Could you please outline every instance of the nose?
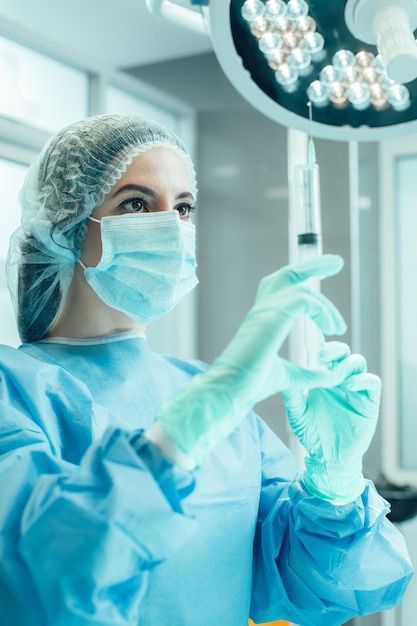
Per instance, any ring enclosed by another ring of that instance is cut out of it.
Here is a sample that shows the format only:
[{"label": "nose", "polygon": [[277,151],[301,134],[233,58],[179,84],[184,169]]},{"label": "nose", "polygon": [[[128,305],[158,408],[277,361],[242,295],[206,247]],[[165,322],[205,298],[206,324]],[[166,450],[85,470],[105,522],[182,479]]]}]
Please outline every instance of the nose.
[{"label": "nose", "polygon": [[153,205],[152,210],[154,212],[162,212],[169,211],[173,210],[174,206],[173,205],[173,201],[167,196],[159,196],[155,201]]}]

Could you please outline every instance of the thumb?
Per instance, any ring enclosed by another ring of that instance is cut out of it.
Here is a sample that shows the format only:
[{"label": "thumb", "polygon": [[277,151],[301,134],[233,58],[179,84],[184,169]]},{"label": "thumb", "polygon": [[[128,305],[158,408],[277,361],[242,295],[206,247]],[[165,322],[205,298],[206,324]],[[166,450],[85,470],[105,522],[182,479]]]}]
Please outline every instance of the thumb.
[{"label": "thumb", "polygon": [[333,371],[323,367],[307,368],[297,365],[291,361],[285,359],[281,359],[286,375],[286,385],[284,391],[289,391],[291,392],[296,389],[306,390],[312,388],[323,387],[328,388],[336,386],[340,383],[340,377]]}]

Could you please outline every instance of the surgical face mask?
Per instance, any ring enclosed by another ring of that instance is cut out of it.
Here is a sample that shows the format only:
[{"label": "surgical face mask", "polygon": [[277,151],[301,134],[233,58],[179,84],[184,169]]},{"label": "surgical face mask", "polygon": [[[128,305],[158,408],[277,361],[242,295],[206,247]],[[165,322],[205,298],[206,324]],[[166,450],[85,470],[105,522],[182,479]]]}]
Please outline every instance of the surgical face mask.
[{"label": "surgical face mask", "polygon": [[80,260],[86,281],[103,302],[115,309],[142,323],[147,323],[160,317],[175,307],[177,303],[197,285],[195,245],[195,225],[181,220],[177,211],[167,211],[147,214],[126,214],[118,217],[106,216],[100,220],[90,217],[90,220],[100,223],[102,244],[102,256],[96,267],[86,267]]}]

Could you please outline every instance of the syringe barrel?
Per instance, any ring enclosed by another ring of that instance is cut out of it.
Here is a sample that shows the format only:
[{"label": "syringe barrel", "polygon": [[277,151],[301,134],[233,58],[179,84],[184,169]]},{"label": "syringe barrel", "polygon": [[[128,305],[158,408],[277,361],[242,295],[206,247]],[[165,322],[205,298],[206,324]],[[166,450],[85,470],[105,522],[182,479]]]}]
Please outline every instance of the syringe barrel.
[{"label": "syringe barrel", "polygon": [[[295,173],[297,222],[298,258],[304,260],[319,257],[322,253],[321,214],[320,205],[319,170],[318,165],[314,163],[297,167]],[[300,352],[299,364],[308,367],[318,367],[320,350],[324,340],[321,332],[317,325],[308,317],[304,317],[300,320],[299,329],[303,338],[303,348]],[[318,278],[308,280],[309,287],[316,291],[320,291],[320,282]]]},{"label": "syringe barrel", "polygon": [[[324,341],[323,334],[313,320],[306,316],[302,316],[298,322],[298,331],[302,339],[299,349],[299,357],[297,361],[299,365],[306,367],[315,367],[319,366],[319,360],[320,350]],[[322,254],[322,245],[321,236],[316,236],[316,243],[298,245],[298,260],[305,260],[318,257]],[[317,278],[312,278],[307,281],[308,286],[315,291],[320,291],[320,280]],[[298,236],[299,241],[304,236]]]},{"label": "syringe barrel", "polygon": [[297,236],[317,234],[321,239],[321,217],[320,196],[319,167],[317,163],[310,163],[303,165],[296,166],[294,174],[297,232]]}]

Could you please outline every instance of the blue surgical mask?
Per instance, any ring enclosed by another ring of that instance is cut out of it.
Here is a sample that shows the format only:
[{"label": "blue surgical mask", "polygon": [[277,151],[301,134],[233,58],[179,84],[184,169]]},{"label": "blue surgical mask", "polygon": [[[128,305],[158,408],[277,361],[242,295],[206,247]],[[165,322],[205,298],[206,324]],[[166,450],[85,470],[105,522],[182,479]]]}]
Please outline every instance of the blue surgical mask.
[{"label": "blue surgical mask", "polygon": [[111,307],[122,312],[141,323],[147,323],[160,317],[175,307],[183,297],[191,291],[199,282],[196,276],[195,233],[195,224],[181,220],[177,211],[167,211],[158,213],[136,214],[126,214],[118,217],[106,216],[100,220],[90,217],[92,221],[100,223],[102,244],[102,256],[96,267],[85,267],[81,261],[86,281],[102,301]]}]

